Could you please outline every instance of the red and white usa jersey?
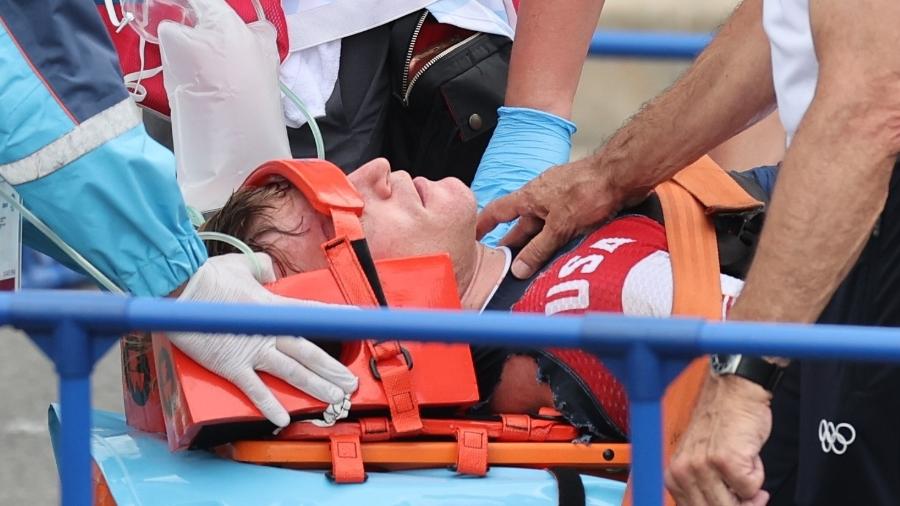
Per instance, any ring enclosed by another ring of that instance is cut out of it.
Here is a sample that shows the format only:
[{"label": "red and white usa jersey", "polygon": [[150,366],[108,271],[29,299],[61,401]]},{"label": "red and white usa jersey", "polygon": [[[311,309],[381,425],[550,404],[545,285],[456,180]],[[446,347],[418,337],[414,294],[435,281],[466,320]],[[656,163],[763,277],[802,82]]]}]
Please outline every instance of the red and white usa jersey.
[{"label": "red and white usa jersey", "polygon": [[[581,314],[587,312],[616,312],[628,315],[666,317],[671,316],[673,296],[673,280],[664,227],[653,220],[643,216],[627,216],[615,220],[591,233],[576,247],[561,257],[537,276],[512,310],[520,312],[539,312],[549,316],[560,314]],[[550,354],[563,363],[587,385],[612,422],[627,435],[627,401],[624,388],[594,355],[577,350],[563,349],[550,349]],[[723,315],[740,292],[743,281],[722,274]]]}]

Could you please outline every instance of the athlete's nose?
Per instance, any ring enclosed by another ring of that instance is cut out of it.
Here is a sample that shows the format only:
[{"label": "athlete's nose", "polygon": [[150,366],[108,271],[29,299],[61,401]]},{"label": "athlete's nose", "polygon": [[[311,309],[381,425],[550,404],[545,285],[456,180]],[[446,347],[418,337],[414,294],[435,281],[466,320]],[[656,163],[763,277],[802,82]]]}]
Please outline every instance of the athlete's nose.
[{"label": "athlete's nose", "polygon": [[359,191],[364,193],[368,191],[375,194],[378,198],[385,199],[391,198],[392,190],[389,176],[391,171],[389,162],[383,158],[378,158],[365,164],[349,175],[349,179]]}]

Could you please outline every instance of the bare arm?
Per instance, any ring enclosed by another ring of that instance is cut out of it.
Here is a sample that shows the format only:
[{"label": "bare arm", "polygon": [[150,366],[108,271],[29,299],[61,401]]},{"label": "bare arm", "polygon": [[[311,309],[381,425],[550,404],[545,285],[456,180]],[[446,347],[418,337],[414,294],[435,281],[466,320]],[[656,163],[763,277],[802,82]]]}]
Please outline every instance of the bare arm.
[{"label": "bare arm", "polygon": [[[815,96],[800,125],[783,164],[765,230],[743,292],[730,314],[730,319],[811,322],[816,319],[861,252],[884,205],[895,157],[900,149],[900,55],[896,50],[900,41],[894,22],[900,15],[900,4],[892,0],[862,0],[858,2],[820,0],[811,3],[810,19],[820,68]],[[737,497],[752,504],[764,504],[768,496],[762,491],[763,469],[758,454],[771,429],[770,394],[754,383],[735,376],[708,378],[691,423],[667,473],[666,484],[680,504],[737,504]]]},{"label": "bare arm", "polygon": [[820,74],[815,97],[800,126],[784,161],[764,232],[742,296],[730,314],[733,319],[808,322],[816,319],[859,255],[886,200],[891,169],[900,146],[900,53],[900,37],[892,20],[900,19],[900,5],[890,0],[872,0],[848,3],[837,0],[824,0],[810,4],[813,35],[820,64]]},{"label": "bare arm", "polygon": [[572,105],[589,45],[605,0],[570,0],[553,2],[545,0],[522,0],[519,10],[516,37],[511,56],[506,98],[506,106],[532,108],[555,114],[566,119],[571,117]]},{"label": "bare arm", "polygon": [[643,197],[655,185],[765,115],[774,105],[769,45],[762,29],[762,0],[745,0],[686,74],[667,91],[652,101],[595,154],[577,162],[552,168],[517,192],[488,205],[478,218],[478,234],[482,235],[500,223],[521,217],[519,223],[504,239],[507,244],[520,245],[535,237],[522,250],[513,266],[513,273],[518,277],[528,277],[557,250],[577,233],[603,221],[630,199]]},{"label": "bare arm", "polygon": [[591,159],[599,173],[608,173],[615,185],[627,194],[644,194],[657,184],[762,118],[773,109],[775,97],[772,84],[771,59],[768,41],[762,28],[762,0],[745,0],[723,26],[711,44],[697,59],[688,71],[667,91],[649,103],[599,151]]}]

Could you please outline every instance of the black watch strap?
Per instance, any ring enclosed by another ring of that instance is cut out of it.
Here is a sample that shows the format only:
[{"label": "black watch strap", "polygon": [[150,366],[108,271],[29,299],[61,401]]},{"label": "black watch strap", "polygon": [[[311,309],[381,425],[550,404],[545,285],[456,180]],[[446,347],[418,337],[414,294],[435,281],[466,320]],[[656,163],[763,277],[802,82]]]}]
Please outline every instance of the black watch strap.
[{"label": "black watch strap", "polygon": [[773,392],[782,378],[784,368],[771,362],[767,361],[762,358],[742,355],[734,374],[753,382],[761,386],[769,392]]}]

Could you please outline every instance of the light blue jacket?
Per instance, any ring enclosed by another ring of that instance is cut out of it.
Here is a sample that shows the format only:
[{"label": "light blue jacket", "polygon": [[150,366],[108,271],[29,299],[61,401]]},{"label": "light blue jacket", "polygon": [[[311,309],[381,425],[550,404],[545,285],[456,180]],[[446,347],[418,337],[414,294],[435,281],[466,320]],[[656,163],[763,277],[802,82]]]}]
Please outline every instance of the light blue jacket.
[{"label": "light blue jacket", "polygon": [[[136,295],[166,295],[186,281],[206,259],[206,250],[190,224],[176,180],[173,154],[147,137],[137,110],[123,87],[118,60],[92,0],[7,0],[0,3],[0,175],[16,188],[28,208],[120,287]],[[25,243],[67,263],[61,253],[29,226],[24,231]]]}]

